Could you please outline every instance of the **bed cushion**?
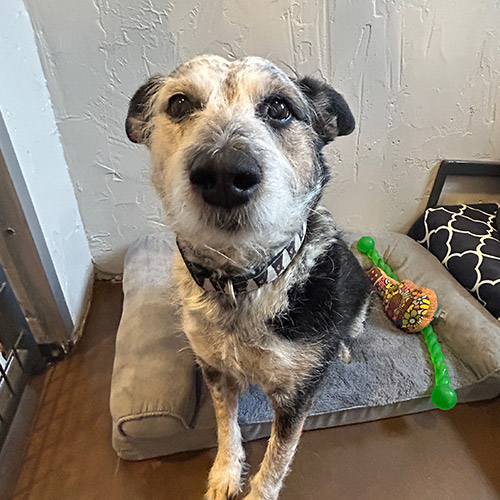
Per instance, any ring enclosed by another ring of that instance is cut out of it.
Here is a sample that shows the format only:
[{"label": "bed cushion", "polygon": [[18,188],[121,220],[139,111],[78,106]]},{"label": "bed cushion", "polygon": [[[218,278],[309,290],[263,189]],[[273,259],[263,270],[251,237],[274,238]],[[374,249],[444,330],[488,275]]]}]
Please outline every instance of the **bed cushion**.
[{"label": "bed cushion", "polygon": [[[128,251],[125,265],[123,313],[117,336],[111,395],[113,446],[120,457],[133,460],[216,446],[215,418],[209,395],[180,328],[176,295],[171,276],[171,259],[176,247],[170,234],[142,237]],[[337,360],[330,362],[328,374],[317,396],[305,425],[306,430],[359,422],[432,409],[430,398],[433,376],[423,341],[419,335],[401,333],[386,317],[376,299],[366,327],[349,365]],[[461,402],[490,398],[500,394],[500,324],[460,286],[432,254],[406,236],[394,233],[374,235],[378,250],[398,275],[434,289],[442,306],[449,314],[436,329],[448,364],[451,383],[456,389]],[[265,396],[258,387],[251,387],[240,397],[239,418],[244,441],[269,436],[272,411]],[[350,235],[352,241],[361,235]]]},{"label": "bed cushion", "polygon": [[499,205],[491,203],[487,204],[445,206],[427,209],[411,228],[408,234],[435,255],[458,281],[494,316],[500,320],[500,239],[497,225],[499,213]]},{"label": "bed cushion", "polygon": [[123,286],[125,299],[117,340],[112,380],[111,409],[116,429],[121,435],[141,439],[152,435],[166,437],[190,428],[195,415],[196,367],[193,360],[193,356],[179,327],[178,309],[171,285],[171,259],[173,243],[168,233],[161,237],[145,237],[129,248],[126,260]]}]

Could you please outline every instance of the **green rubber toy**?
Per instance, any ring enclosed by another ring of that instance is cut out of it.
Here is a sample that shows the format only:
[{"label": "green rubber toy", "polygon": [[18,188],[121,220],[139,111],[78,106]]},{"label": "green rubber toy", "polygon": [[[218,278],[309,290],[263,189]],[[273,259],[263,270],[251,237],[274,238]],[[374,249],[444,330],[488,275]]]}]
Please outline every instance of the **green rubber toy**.
[{"label": "green rubber toy", "polygon": [[[457,394],[451,386],[447,368],[440,344],[434,331],[431,325],[427,325],[421,332],[429,352],[431,361],[434,367],[435,379],[435,386],[431,394],[431,400],[436,407],[443,410],[448,410],[453,408],[457,402]],[[369,258],[375,265],[383,270],[387,275],[396,280],[399,281],[398,277],[394,274],[392,270],[384,261],[375,248],[375,242],[371,237],[365,236],[358,241],[357,246],[358,250]]]}]

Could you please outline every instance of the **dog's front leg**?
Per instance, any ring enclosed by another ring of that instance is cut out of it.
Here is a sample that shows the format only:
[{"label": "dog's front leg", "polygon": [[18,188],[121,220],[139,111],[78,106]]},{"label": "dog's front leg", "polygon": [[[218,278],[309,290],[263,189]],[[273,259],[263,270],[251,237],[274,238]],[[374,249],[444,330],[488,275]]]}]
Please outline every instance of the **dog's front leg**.
[{"label": "dog's front leg", "polygon": [[303,401],[283,404],[281,399],[272,398],[275,412],[271,434],[265,455],[258,472],[251,481],[251,490],[244,500],[276,500],[278,496],[298,444],[306,416],[312,400],[312,395]]},{"label": "dog's front leg", "polygon": [[209,475],[208,490],[205,496],[205,500],[227,500],[235,497],[241,491],[241,478],[245,455],[241,440],[241,433],[237,419],[238,415],[238,387],[236,381],[229,376],[205,364],[202,368],[205,380],[211,393],[217,421],[218,445],[217,455]]}]

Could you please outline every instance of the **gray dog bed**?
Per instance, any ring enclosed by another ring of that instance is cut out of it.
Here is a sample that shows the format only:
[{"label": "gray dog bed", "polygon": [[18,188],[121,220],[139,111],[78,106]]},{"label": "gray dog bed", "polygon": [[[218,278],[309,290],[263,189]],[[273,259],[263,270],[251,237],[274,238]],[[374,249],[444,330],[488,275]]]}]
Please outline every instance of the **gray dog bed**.
[{"label": "gray dog bed", "polygon": [[[118,455],[124,459],[137,460],[189,450],[208,448],[216,445],[216,424],[211,401],[186,340],[180,329],[177,300],[171,274],[171,258],[176,246],[170,234],[142,237],[128,250],[124,275],[124,308],[117,336],[111,395],[111,412],[113,423],[113,445]],[[433,374],[424,343],[419,335],[401,333],[385,316],[376,296],[367,326],[349,365],[337,360],[331,362],[327,376],[316,398],[305,425],[306,429],[323,428],[434,409],[429,396],[432,388]],[[457,391],[459,402],[473,401],[495,397],[500,393],[500,323],[460,286],[432,254],[404,235],[393,233],[375,235],[377,249],[399,277],[435,290],[440,304],[448,314],[435,329],[442,344],[452,385]],[[239,418],[244,441],[269,436],[272,411],[265,396],[258,387],[250,387],[240,398]]]}]

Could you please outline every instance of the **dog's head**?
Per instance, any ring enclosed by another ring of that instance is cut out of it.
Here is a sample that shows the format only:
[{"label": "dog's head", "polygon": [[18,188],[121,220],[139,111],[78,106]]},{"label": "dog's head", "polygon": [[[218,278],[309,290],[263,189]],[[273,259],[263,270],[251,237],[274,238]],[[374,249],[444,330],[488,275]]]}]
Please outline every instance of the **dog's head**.
[{"label": "dog's head", "polygon": [[229,239],[247,239],[257,234],[269,241],[283,239],[283,235],[297,230],[311,208],[315,206],[329,177],[329,170],[321,155],[321,148],[337,136],[351,133],[354,128],[354,119],[343,97],[326,84],[310,78],[293,81],[269,61],[252,56],[231,62],[217,56],[199,56],[181,65],[167,77],[154,76],[138,90],[131,100],[126,125],[127,136],[134,142],[145,144],[151,149],[154,170],[153,181],[166,209],[170,226],[184,240],[219,246]]}]

